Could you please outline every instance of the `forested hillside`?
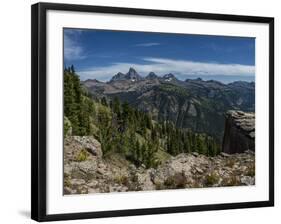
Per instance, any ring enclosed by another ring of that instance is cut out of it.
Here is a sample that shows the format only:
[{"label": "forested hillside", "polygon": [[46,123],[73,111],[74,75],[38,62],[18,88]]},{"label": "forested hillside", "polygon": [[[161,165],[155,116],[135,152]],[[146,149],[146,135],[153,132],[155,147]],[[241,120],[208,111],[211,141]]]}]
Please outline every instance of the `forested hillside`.
[{"label": "forested hillside", "polygon": [[114,76],[108,82],[104,82],[93,79],[89,79],[81,83],[95,96],[103,97],[104,96],[109,99],[113,99],[117,96],[121,102],[128,102],[129,105],[141,111],[147,112],[151,115],[153,120],[158,121],[172,121],[175,126],[179,128],[187,128],[198,133],[206,133],[215,138],[218,142],[222,143],[223,134],[224,132],[225,112],[229,110],[239,110],[247,112],[255,112],[255,82],[237,81],[229,84],[225,84],[215,80],[211,80],[205,81],[199,78],[193,79],[179,80],[171,73],[161,76],[159,76],[154,73],[150,73],[145,77],[138,74],[134,68],[130,68],[127,73],[118,73]]},{"label": "forested hillside", "polygon": [[181,153],[195,152],[209,156],[216,156],[220,151],[221,146],[217,144],[213,138],[203,133],[196,133],[187,128],[179,128],[171,121],[167,120],[155,121],[149,111],[144,112],[132,107],[125,101],[120,102],[118,96],[111,99],[94,95],[81,85],[80,79],[73,66],[64,69],[64,135],[83,136],[94,136],[101,144],[104,157],[113,153],[117,153],[137,166],[143,165],[148,168],[151,167],[156,167],[171,155],[175,156]]}]

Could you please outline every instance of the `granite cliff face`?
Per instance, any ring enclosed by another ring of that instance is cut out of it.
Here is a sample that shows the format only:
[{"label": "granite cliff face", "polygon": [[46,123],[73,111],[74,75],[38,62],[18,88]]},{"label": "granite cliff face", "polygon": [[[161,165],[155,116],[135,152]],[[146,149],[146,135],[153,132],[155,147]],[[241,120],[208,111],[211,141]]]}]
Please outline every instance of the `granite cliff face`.
[{"label": "granite cliff face", "polygon": [[225,125],[225,129],[223,141],[222,150],[223,152],[231,154],[236,153],[242,153],[248,150],[255,151],[255,114],[253,113],[248,113],[240,111],[235,111],[231,110],[226,113]]}]

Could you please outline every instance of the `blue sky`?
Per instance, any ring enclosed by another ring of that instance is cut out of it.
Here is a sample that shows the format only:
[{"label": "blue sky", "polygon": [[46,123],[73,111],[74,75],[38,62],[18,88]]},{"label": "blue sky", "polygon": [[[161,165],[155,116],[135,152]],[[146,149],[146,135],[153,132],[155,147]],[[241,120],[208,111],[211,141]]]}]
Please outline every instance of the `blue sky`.
[{"label": "blue sky", "polygon": [[214,79],[226,83],[239,80],[246,81],[254,81],[255,73],[255,38],[250,38],[179,34],[136,32],[117,31],[74,29],[64,29],[64,62],[65,66],[74,65],[78,74],[82,80],[91,79],[97,79],[101,81],[107,81],[114,75],[119,72],[126,73],[130,67],[134,67],[140,75],[145,76],[151,71],[161,76],[168,73],[172,73],[179,79],[184,80],[188,78],[201,78],[205,80]]}]

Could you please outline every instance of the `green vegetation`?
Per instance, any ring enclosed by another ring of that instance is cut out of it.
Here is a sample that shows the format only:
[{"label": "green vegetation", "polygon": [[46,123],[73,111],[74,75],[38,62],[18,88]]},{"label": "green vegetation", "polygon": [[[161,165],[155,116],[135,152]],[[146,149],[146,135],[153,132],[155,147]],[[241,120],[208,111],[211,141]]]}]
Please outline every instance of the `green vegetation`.
[{"label": "green vegetation", "polygon": [[119,175],[121,176],[115,176],[114,181],[114,182],[119,184],[122,185],[128,186],[129,184],[129,178],[128,177],[124,175]]},{"label": "green vegetation", "polygon": [[239,186],[241,185],[241,181],[240,181],[239,177],[235,176],[231,176],[230,178],[223,179],[222,184],[221,182],[222,186]]},{"label": "green vegetation", "polygon": [[76,161],[81,162],[87,160],[88,156],[88,152],[84,149],[80,150],[81,151],[77,154],[76,158]]},{"label": "green vegetation", "polygon": [[71,134],[71,124],[67,117],[64,116],[64,137]]},{"label": "green vegetation", "polygon": [[70,176],[68,174],[64,173],[64,179],[63,177],[64,182],[64,186],[67,187],[71,187],[72,185],[70,180]]},{"label": "green vegetation", "polygon": [[[93,112],[93,101],[89,98],[85,96],[85,93],[80,85],[80,80],[77,74],[76,74],[73,65],[69,68],[64,70],[64,115],[70,120],[72,127],[72,135],[87,135],[91,133],[90,126],[90,116]],[[64,126],[64,130],[68,129]]]},{"label": "green vegetation", "polygon": [[[70,129],[69,124],[71,124],[72,135],[77,135],[81,136],[92,135],[100,141],[105,157],[111,153],[117,153],[133,163],[137,166],[143,165],[148,168],[155,167],[171,155],[175,155],[182,153],[196,152],[210,156],[214,156],[220,152],[219,146],[213,138],[204,134],[195,133],[187,129],[178,129],[172,121],[165,121],[157,122],[152,119],[150,114],[138,110],[132,107],[126,102],[120,102],[119,98],[110,99],[103,97],[100,99],[92,97],[81,85],[78,75],[76,74],[73,66],[64,70],[64,115],[69,121],[64,123],[64,133]],[[87,152],[81,151],[77,157],[77,161],[82,161],[87,159]],[[171,91],[176,91],[172,88]]]},{"label": "green vegetation", "polygon": [[189,95],[187,91],[183,88],[178,86],[176,86],[172,84],[166,83],[167,84],[163,84],[158,87],[158,90],[161,91],[167,92],[170,93],[175,94],[181,97],[188,97]]},{"label": "green vegetation", "polygon": [[205,182],[206,186],[213,186],[213,185],[218,183],[219,179],[218,175],[214,173],[210,173],[210,174],[206,176],[206,178]]}]

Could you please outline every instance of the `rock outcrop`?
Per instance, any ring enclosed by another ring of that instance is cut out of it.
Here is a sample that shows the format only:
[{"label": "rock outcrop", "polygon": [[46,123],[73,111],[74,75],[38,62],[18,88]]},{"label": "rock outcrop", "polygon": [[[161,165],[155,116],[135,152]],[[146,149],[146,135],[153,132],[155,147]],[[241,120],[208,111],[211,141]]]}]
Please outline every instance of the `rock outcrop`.
[{"label": "rock outcrop", "polygon": [[231,110],[226,113],[225,124],[225,130],[224,134],[222,150],[223,152],[231,154],[236,153],[242,153],[248,150],[255,151],[255,114],[253,113],[248,113],[240,111],[235,111]]},{"label": "rock outcrop", "polygon": [[66,136],[64,143],[64,194],[78,194],[133,191],[144,191],[168,189],[193,188],[226,186],[255,185],[255,156],[253,151],[246,151],[240,154],[232,154],[222,153],[215,157],[208,157],[197,153],[181,154],[171,158],[156,168],[151,168],[147,169],[143,166],[137,167],[129,162],[119,154],[112,154],[105,157],[102,155],[100,143],[94,137],[90,136],[78,137],[80,136]]}]

